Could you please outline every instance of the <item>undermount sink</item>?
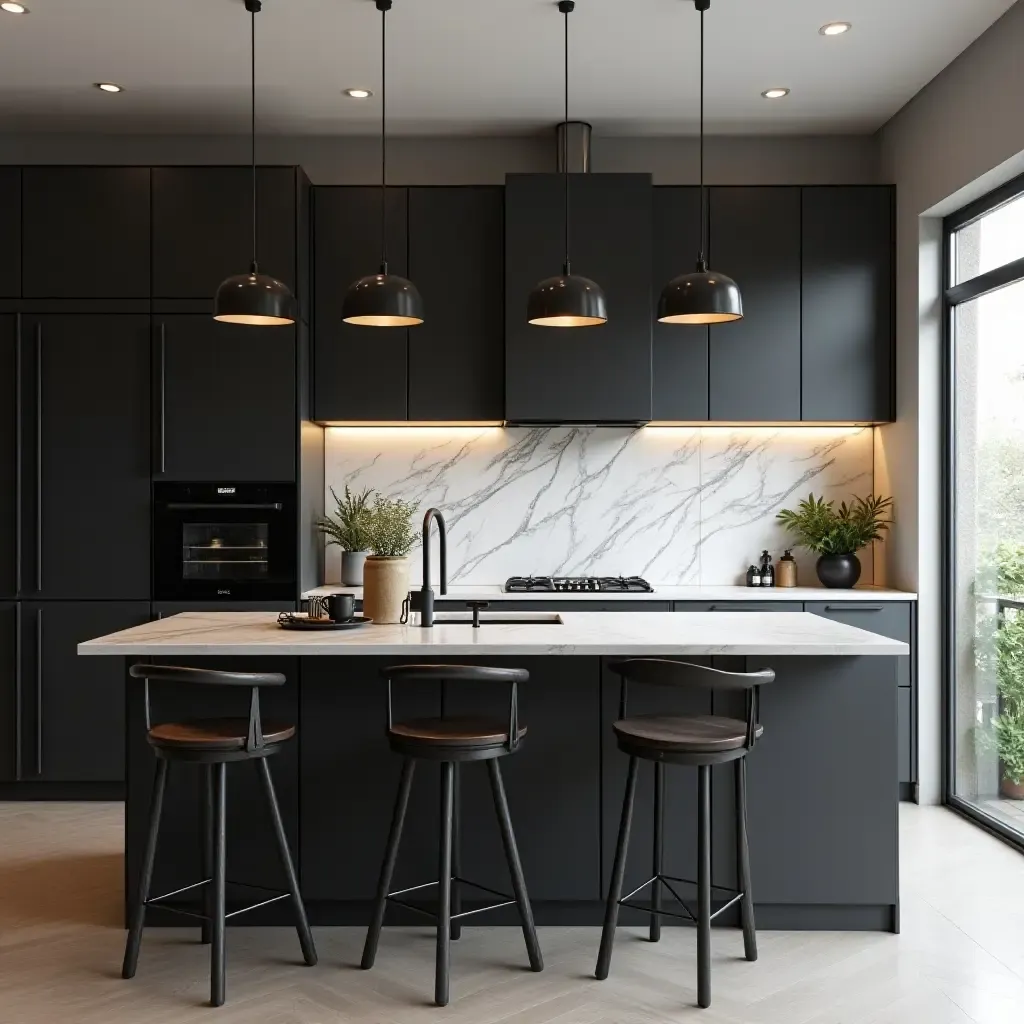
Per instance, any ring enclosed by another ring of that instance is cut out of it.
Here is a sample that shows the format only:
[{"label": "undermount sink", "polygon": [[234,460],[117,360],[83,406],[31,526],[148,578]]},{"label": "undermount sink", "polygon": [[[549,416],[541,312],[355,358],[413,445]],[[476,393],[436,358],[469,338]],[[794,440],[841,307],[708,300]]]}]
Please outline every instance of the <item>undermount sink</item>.
[{"label": "undermount sink", "polygon": [[[550,612],[493,612],[481,611],[479,617],[480,625],[534,625],[538,624],[553,625],[562,625],[562,618],[558,613]],[[434,625],[473,625],[473,616],[471,611],[440,611],[435,613]]]}]

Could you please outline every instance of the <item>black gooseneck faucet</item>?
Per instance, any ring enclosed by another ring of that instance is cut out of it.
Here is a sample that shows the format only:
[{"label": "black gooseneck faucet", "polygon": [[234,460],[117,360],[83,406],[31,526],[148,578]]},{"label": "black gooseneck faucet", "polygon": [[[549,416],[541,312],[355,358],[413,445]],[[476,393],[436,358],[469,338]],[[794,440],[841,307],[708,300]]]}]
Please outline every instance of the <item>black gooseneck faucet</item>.
[{"label": "black gooseneck faucet", "polygon": [[430,528],[432,520],[436,520],[439,538],[440,566],[440,594],[447,595],[447,561],[446,524],[441,512],[436,508],[429,508],[425,514],[423,522],[423,534],[422,543],[423,557],[421,599],[421,618],[420,625],[426,629],[434,625],[434,593],[431,587],[430,560]]}]

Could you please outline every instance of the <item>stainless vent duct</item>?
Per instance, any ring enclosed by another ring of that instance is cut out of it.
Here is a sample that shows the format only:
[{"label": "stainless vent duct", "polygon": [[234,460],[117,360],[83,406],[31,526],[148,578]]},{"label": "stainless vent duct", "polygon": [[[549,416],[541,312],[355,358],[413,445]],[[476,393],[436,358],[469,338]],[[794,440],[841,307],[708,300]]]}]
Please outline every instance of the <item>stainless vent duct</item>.
[{"label": "stainless vent duct", "polygon": [[557,171],[562,174],[565,170],[565,156],[567,152],[568,172],[573,173],[589,173],[591,169],[591,143],[592,127],[590,123],[579,121],[560,122],[556,127],[557,155]]}]

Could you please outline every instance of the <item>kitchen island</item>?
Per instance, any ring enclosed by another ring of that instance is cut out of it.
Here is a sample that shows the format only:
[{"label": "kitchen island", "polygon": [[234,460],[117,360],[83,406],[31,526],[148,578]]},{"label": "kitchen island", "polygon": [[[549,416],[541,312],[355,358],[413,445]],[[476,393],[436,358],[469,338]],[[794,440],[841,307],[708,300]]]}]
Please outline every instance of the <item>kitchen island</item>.
[{"label": "kitchen island", "polygon": [[[145,660],[284,671],[289,685],[266,695],[264,715],[299,722],[299,738],[272,765],[300,869],[301,885],[314,923],[366,923],[400,768],[384,737],[385,707],[379,668],[399,661],[464,661],[523,666],[532,674],[521,693],[521,718],[530,730],[521,750],[505,764],[509,800],[538,923],[600,923],[626,766],[610,732],[618,707],[618,678],[608,671],[607,658],[626,655],[707,659],[718,668],[774,668],[777,680],[761,692],[763,738],[749,756],[750,845],[759,928],[899,929],[897,817],[897,674],[907,644],[807,613],[750,612],[617,614],[566,612],[481,625],[440,621],[430,630],[411,623],[326,633],[283,632],[271,613],[186,613],[82,643],[79,654]],[[273,885],[278,876],[255,778],[242,767],[230,775],[229,876]],[[198,779],[183,770],[171,776],[156,886],[165,892],[199,877]],[[130,888],[137,874],[154,762],[145,739],[141,686],[129,679],[127,691],[127,873]],[[484,774],[466,770],[463,789],[463,863],[466,876],[500,889],[507,882]],[[416,885],[436,875],[437,779],[424,770],[414,793],[395,885]],[[667,773],[666,862],[676,876],[695,877],[696,792],[692,768]],[[732,695],[638,689],[631,693],[630,713],[678,712],[737,714]],[[713,785],[713,879],[716,885],[735,885],[732,785]],[[154,689],[154,720],[241,713],[237,694],[164,692]],[[643,880],[649,867],[653,787],[646,771],[641,779],[626,888]],[[499,711],[506,694],[452,686],[447,697],[452,712]],[[438,713],[438,693],[428,686],[395,693],[396,718]],[[278,921],[275,907],[262,920]]]}]

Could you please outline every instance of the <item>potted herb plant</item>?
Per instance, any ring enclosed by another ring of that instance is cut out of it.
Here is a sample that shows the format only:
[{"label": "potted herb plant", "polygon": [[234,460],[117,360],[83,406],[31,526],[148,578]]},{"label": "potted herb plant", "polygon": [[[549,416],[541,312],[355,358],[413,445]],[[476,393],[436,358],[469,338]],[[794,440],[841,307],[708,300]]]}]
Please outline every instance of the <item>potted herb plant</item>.
[{"label": "potted herb plant", "polygon": [[880,538],[891,522],[892,499],[868,494],[867,498],[855,497],[849,506],[844,500],[837,509],[834,502],[815,497],[813,493],[800,502],[796,510],[781,510],[777,517],[794,537],[797,544],[819,554],[816,569],[820,582],[827,588],[853,588],[861,576],[861,564],[855,553],[871,542]]},{"label": "potted herb plant", "polygon": [[401,621],[403,603],[409,591],[409,576],[408,555],[416,540],[412,522],[418,506],[412,503],[376,494],[369,516],[368,539],[371,553],[365,561],[364,574],[363,612],[376,623],[395,623]]},{"label": "potted herb plant", "polygon": [[331,493],[336,505],[334,513],[320,519],[317,524],[320,531],[327,539],[327,545],[338,545],[342,550],[341,581],[344,586],[362,586],[364,581],[364,563],[370,547],[370,508],[373,491],[368,488],[354,494],[346,484],[343,498],[339,498],[332,487]]}]

